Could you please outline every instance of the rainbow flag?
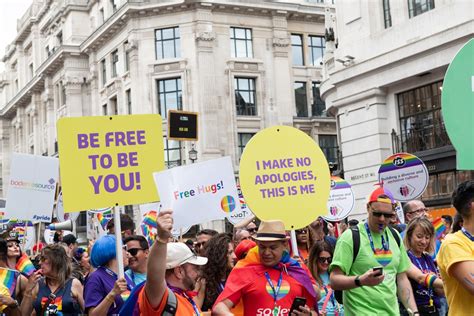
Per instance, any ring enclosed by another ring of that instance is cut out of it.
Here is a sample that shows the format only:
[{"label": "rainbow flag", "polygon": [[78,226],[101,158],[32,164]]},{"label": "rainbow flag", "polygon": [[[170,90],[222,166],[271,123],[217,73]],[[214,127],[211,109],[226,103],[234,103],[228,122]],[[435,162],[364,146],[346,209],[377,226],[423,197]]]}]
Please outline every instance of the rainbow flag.
[{"label": "rainbow flag", "polygon": [[[261,264],[257,246],[249,250],[249,251],[246,257],[238,262],[228,277],[224,291],[219,296],[216,301],[216,304],[232,296],[250,284],[254,283],[256,278],[263,276],[268,269],[273,269],[264,266]],[[313,302],[308,302],[308,305],[313,305],[310,303],[314,303],[317,307],[316,294],[311,279],[307,271],[303,268],[299,262],[291,258],[288,252],[285,251],[279,263],[273,268],[278,270],[285,269],[290,276],[303,286],[313,299]]]},{"label": "rainbow flag", "polygon": [[16,281],[16,275],[15,271],[10,269],[4,268],[0,268],[0,283],[4,285],[8,290],[11,296],[15,291]]},{"label": "rainbow flag", "polygon": [[23,254],[22,257],[19,258],[15,267],[20,273],[27,277],[31,276],[36,270],[33,264],[26,254]]},{"label": "rainbow flag", "polygon": [[105,231],[108,222],[112,217],[113,215],[111,210],[110,209],[100,213],[97,213],[97,218],[100,224]]},{"label": "rainbow flag", "polygon": [[147,225],[154,228],[157,228],[157,212],[155,211],[149,211],[151,212],[147,212],[144,217],[142,223],[145,225]]},{"label": "rainbow flag", "polygon": [[434,227],[437,240],[443,237],[446,230],[446,226],[445,226],[443,221],[442,218],[436,218],[432,223]]},{"label": "rainbow flag", "polygon": [[124,302],[128,299],[130,295],[130,291],[128,290],[127,290],[120,294],[121,297]]}]

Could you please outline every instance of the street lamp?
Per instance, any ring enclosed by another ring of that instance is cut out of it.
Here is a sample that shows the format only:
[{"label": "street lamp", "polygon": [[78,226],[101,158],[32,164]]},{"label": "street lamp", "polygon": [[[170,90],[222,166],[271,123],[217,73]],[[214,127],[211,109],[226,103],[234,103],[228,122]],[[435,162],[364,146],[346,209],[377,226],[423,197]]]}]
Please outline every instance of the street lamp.
[{"label": "street lamp", "polygon": [[192,162],[193,163],[197,160],[197,156],[198,152],[195,150],[194,145],[193,143],[192,146],[191,151],[190,149],[188,153],[189,157],[189,158]]}]

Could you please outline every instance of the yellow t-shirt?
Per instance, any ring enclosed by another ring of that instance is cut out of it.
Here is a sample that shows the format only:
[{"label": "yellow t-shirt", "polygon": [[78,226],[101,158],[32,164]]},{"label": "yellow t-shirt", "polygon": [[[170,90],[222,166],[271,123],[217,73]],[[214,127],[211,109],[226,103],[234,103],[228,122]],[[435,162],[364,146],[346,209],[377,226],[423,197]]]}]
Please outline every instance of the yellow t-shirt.
[{"label": "yellow t-shirt", "polygon": [[474,243],[460,231],[453,234],[448,234],[442,243],[437,258],[437,262],[443,279],[445,292],[447,297],[449,308],[449,315],[463,316],[466,315],[473,316],[474,308],[474,299],[470,294],[455,278],[450,275],[450,268],[456,263],[466,261],[474,261]]}]

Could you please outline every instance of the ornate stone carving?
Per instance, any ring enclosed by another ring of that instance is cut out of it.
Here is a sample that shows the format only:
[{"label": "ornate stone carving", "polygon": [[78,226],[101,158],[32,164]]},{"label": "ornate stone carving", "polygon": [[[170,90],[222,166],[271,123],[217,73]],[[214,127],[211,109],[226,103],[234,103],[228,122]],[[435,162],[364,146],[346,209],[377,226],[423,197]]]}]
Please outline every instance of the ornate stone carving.
[{"label": "ornate stone carving", "polygon": [[196,41],[213,41],[216,39],[216,35],[215,32],[210,32],[204,31],[206,32],[199,32],[196,36]]},{"label": "ornate stone carving", "polygon": [[290,44],[290,40],[287,38],[273,38],[273,47],[288,47]]}]

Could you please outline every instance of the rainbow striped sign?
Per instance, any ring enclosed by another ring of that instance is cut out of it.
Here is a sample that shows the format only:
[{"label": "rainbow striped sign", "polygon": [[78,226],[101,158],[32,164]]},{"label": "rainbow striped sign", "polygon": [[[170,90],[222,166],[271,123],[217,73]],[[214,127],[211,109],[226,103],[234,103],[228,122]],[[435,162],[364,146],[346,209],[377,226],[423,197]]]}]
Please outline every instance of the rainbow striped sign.
[{"label": "rainbow striped sign", "polygon": [[339,221],[344,219],[351,213],[354,208],[355,203],[355,199],[354,194],[349,183],[345,180],[341,178],[336,176],[332,176],[330,183],[331,188],[330,193],[327,204],[328,214],[322,217],[328,221]]},{"label": "rainbow striped sign", "polygon": [[428,185],[429,175],[427,168],[421,159],[409,153],[397,153],[384,160],[379,169],[379,182],[392,193],[395,199],[396,200],[404,202],[412,200],[422,195]]}]

